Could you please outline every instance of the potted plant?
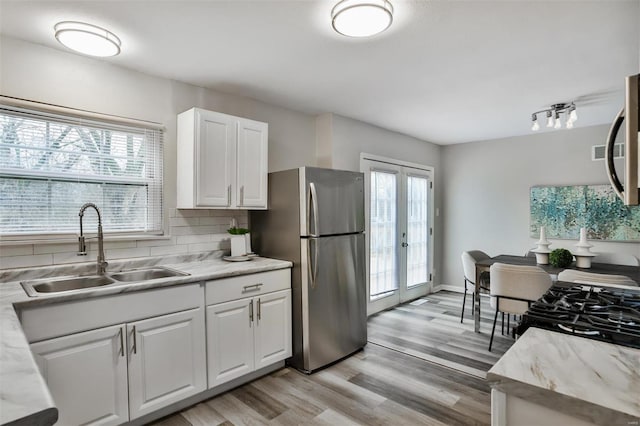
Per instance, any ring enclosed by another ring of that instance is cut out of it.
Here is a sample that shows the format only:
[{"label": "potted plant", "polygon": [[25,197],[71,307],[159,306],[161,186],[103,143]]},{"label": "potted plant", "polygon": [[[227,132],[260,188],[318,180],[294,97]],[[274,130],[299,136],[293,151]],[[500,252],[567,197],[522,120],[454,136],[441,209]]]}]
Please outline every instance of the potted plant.
[{"label": "potted plant", "polygon": [[569,250],[561,248],[552,250],[549,256],[549,261],[552,266],[560,268],[564,268],[568,266],[572,263],[573,259],[573,255]]},{"label": "potted plant", "polygon": [[244,256],[251,252],[250,245],[250,238],[249,229],[233,226],[226,231],[231,235],[230,242],[231,240],[231,257]]}]

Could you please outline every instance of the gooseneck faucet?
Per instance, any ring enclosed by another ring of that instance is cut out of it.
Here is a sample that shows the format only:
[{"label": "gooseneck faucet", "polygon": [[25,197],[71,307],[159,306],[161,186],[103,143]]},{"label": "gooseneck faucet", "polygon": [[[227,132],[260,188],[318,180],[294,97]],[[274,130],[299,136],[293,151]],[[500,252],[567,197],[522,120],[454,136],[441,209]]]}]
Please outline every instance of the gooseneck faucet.
[{"label": "gooseneck faucet", "polygon": [[94,208],[97,213],[98,219],[98,246],[97,269],[97,275],[104,275],[108,264],[105,259],[103,243],[103,234],[101,216],[100,210],[98,208],[94,203],[86,203],[81,207],[79,212],[80,230],[80,234],[78,239],[79,243],[79,248],[78,255],[87,255],[85,239],[83,232],[83,219],[84,211],[90,207]]}]

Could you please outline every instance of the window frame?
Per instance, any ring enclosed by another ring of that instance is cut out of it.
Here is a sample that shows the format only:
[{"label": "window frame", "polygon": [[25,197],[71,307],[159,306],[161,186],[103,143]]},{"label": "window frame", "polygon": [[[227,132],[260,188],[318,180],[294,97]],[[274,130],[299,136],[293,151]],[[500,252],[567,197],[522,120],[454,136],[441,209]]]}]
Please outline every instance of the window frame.
[{"label": "window frame", "polygon": [[[47,104],[15,98],[0,95],[0,114],[35,120],[50,121],[59,124],[67,124],[78,127],[144,135],[147,152],[154,159],[145,164],[153,169],[146,172],[144,177],[98,176],[75,174],[68,174],[52,171],[0,168],[0,177],[9,178],[24,178],[30,181],[41,180],[51,182],[77,182],[81,184],[118,185],[130,184],[146,188],[147,193],[146,208],[148,210],[146,222],[158,224],[151,229],[121,230],[113,231],[105,228],[105,240],[141,240],[170,238],[165,234],[166,224],[164,186],[164,146],[165,128],[161,124]],[[14,245],[44,243],[61,243],[76,242],[79,226],[77,231],[64,230],[59,232],[21,232],[0,234],[0,245]],[[89,227],[87,234],[92,235],[96,231]]]}]

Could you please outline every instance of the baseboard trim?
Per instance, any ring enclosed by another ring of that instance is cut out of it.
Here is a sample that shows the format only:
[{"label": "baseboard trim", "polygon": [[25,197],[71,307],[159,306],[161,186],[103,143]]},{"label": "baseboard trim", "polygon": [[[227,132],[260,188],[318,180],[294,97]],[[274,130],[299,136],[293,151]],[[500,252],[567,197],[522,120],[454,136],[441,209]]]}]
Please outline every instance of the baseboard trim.
[{"label": "baseboard trim", "polygon": [[452,285],[448,285],[444,284],[443,285],[433,286],[433,293],[443,290],[455,292],[460,293],[464,293],[464,287]]}]

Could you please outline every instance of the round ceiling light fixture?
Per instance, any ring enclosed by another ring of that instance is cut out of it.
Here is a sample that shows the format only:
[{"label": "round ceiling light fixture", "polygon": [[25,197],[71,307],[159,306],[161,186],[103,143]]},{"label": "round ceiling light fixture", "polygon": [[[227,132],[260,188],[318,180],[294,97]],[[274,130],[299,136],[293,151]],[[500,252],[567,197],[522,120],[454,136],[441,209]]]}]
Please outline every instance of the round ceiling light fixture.
[{"label": "round ceiling light fixture", "polygon": [[378,34],[386,30],[391,24],[393,20],[393,7],[388,0],[342,0],[335,5],[331,11],[332,25],[334,30],[343,35],[353,37],[366,37]]},{"label": "round ceiling light fixture", "polygon": [[58,23],[54,26],[55,36],[58,41],[65,46],[73,50],[83,54],[99,57],[105,57],[114,56],[120,53],[121,41],[116,35],[105,29],[94,25],[81,22],[71,21],[64,21]]}]

